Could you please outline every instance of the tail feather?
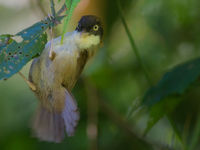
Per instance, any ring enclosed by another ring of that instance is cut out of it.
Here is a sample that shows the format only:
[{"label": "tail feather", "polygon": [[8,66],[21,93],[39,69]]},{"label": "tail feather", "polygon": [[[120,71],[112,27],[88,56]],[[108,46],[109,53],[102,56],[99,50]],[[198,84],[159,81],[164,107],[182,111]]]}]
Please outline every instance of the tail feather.
[{"label": "tail feather", "polygon": [[62,112],[49,111],[49,110],[42,106],[39,106],[38,110],[34,119],[33,129],[34,133],[34,136],[38,137],[39,139],[43,141],[56,142],[60,142],[64,139],[65,133],[66,130],[68,136],[70,136],[74,135],[75,129],[77,125],[79,118],[79,114],[77,104],[75,100],[72,96],[68,91],[66,91],[65,102],[65,106]]},{"label": "tail feather", "polygon": [[68,135],[69,136],[73,136],[79,119],[79,114],[77,104],[72,95],[67,91],[66,92],[66,99],[65,108],[63,112],[62,113],[63,118],[65,123],[65,129]]},{"label": "tail feather", "polygon": [[58,113],[48,111],[47,109],[41,106],[40,106],[37,111],[33,126],[34,136],[38,137],[40,140],[45,141],[56,142],[60,142],[63,140],[64,136],[64,121],[61,115],[62,114],[56,114]]}]

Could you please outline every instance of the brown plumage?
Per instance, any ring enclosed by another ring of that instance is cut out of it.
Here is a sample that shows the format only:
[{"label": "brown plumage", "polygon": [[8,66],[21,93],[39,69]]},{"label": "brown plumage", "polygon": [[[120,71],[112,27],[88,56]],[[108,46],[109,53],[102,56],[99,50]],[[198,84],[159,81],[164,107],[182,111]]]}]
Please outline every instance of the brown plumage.
[{"label": "brown plumage", "polygon": [[100,22],[99,18],[95,16],[84,16],[79,22],[78,26],[74,32],[68,33],[65,36],[63,45],[60,44],[61,37],[54,39],[47,44],[41,56],[35,59],[34,60],[31,66],[29,76],[29,80],[35,85],[36,89],[34,92],[40,101],[39,106],[37,112],[35,116],[33,127],[34,135],[40,139],[46,141],[59,142],[63,140],[65,134],[65,130],[69,137],[74,134],[79,118],[79,113],[76,101],[72,95],[71,91],[74,86],[84,67],[87,62],[94,54],[98,48],[102,39],[103,29]]}]

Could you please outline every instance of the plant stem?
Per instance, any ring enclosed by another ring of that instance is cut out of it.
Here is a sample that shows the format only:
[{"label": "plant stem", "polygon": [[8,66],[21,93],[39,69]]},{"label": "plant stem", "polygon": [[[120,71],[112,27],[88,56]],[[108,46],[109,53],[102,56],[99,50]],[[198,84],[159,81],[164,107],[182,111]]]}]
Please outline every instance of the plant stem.
[{"label": "plant stem", "polygon": [[57,17],[58,16],[62,13],[67,9],[66,6],[65,2],[63,5],[57,13]]},{"label": "plant stem", "polygon": [[[136,45],[129,29],[124,16],[123,13],[120,3],[120,2],[121,1],[117,0],[117,5],[119,12],[120,17],[126,32],[130,42],[132,48],[140,65],[142,68],[145,75],[146,79],[151,87],[152,83],[152,82],[148,72],[146,69],[146,68],[140,56],[139,51]],[[172,126],[173,130],[174,128],[175,133],[181,142],[185,149],[184,142],[183,144],[182,139],[180,133],[177,129],[176,125],[175,124],[169,115],[167,116],[169,121]]]},{"label": "plant stem", "polygon": [[54,18],[56,17],[55,6],[54,2],[55,1],[51,0],[51,12]]},{"label": "plant stem", "polygon": [[149,74],[141,58],[137,47],[132,36],[127,24],[125,19],[123,13],[119,0],[117,0],[117,4],[119,12],[120,17],[126,32],[130,42],[132,48],[141,67],[142,67],[144,73],[147,81],[148,81],[149,85],[151,86],[152,84]]},{"label": "plant stem", "polygon": [[[64,36],[65,32],[66,34],[67,26],[67,19],[69,18],[65,18],[64,20],[63,31],[61,37],[61,44],[63,44]],[[65,0],[65,4],[68,10],[70,10],[72,6],[72,0],[70,0],[70,4],[68,7],[66,2]],[[66,13],[66,15],[67,15],[67,14]]]}]

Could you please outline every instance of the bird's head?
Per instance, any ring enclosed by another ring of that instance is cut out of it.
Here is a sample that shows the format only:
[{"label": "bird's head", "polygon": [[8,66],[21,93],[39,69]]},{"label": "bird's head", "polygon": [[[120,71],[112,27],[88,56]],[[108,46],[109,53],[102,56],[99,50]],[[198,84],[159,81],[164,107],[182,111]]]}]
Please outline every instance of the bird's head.
[{"label": "bird's head", "polygon": [[88,16],[83,16],[80,20],[76,28],[76,30],[81,36],[81,42],[84,48],[85,47],[90,47],[92,45],[98,45],[102,41],[103,33],[103,27],[100,18],[96,16],[90,15],[86,15]]}]

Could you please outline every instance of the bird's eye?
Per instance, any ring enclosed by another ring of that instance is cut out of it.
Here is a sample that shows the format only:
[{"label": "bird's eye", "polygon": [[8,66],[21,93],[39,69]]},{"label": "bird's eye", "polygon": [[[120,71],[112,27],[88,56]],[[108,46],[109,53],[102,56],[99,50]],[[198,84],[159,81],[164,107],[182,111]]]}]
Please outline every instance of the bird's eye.
[{"label": "bird's eye", "polygon": [[94,31],[98,31],[99,27],[98,25],[94,25],[93,28]]}]

